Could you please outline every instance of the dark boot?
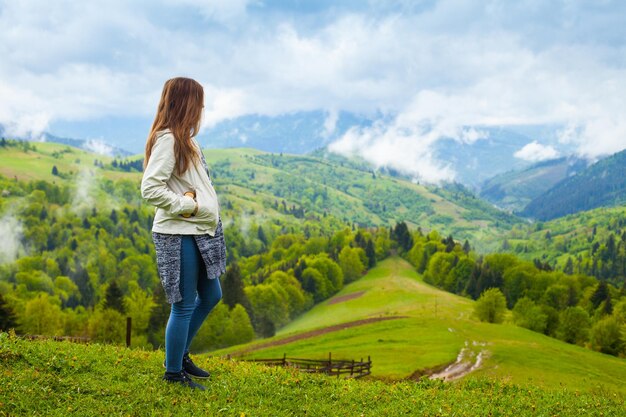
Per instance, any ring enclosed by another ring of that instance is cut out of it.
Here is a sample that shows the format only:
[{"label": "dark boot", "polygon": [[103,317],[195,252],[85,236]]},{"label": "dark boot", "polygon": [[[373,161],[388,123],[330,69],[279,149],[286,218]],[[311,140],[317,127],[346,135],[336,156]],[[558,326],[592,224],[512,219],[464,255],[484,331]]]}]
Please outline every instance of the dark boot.
[{"label": "dark boot", "polygon": [[[188,352],[186,352],[183,357],[182,365],[186,373],[193,377],[201,379],[207,379],[210,377],[210,373],[200,368],[196,365],[194,363],[191,359]],[[166,361],[163,362],[163,367],[166,367]]]},{"label": "dark boot", "polygon": [[190,357],[188,351],[183,357],[183,370],[191,376],[202,379],[206,379],[210,377],[210,373],[200,368],[194,364]]},{"label": "dark boot", "polygon": [[204,386],[194,382],[184,370],[179,371],[181,372],[165,372],[165,373],[162,379],[165,381],[179,383],[193,389],[205,390],[206,388]]}]

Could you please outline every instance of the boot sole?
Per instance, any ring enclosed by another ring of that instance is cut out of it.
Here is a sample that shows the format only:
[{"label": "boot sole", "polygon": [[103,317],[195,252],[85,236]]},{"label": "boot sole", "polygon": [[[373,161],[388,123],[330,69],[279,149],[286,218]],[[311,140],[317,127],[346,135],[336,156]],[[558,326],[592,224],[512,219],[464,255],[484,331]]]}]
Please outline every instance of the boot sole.
[{"label": "boot sole", "polygon": [[[200,379],[209,379],[210,377],[210,375],[205,377],[206,376],[198,376],[191,374],[188,371],[187,373],[188,375],[195,378]],[[164,361],[163,365],[163,368],[166,368],[166,363]]]}]

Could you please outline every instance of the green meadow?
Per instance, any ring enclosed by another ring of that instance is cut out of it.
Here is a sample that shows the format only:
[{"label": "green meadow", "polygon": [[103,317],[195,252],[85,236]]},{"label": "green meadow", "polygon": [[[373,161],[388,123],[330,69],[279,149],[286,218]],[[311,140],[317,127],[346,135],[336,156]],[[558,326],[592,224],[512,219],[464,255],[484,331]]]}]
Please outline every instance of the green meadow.
[{"label": "green meadow", "polygon": [[[383,379],[402,379],[440,369],[454,362],[461,349],[465,347],[477,354],[482,351],[485,358],[480,366],[464,378],[493,377],[524,386],[538,386],[545,389],[566,388],[575,391],[610,391],[622,396],[626,393],[626,360],[566,343],[508,323],[502,324],[483,323],[473,317],[473,301],[456,295],[441,291],[425,283],[409,264],[399,257],[390,257],[380,263],[362,278],[348,285],[334,297],[318,305],[281,329],[273,339],[277,344],[282,339],[313,330],[366,318],[404,316],[394,320],[381,321],[348,328],[273,346],[257,347],[268,343],[268,339],[213,352],[214,355],[232,354],[252,358],[277,358],[286,354],[291,357],[326,358],[329,352],[336,358],[358,359],[370,356],[373,362],[372,377]],[[339,298],[360,292],[356,298],[335,302]]]},{"label": "green meadow", "polygon": [[24,151],[21,147],[5,147],[0,150],[0,175],[21,180],[27,180],[65,181],[60,177],[52,176],[52,170],[55,165],[59,173],[78,178],[85,175],[100,175],[111,180],[139,178],[138,173],[132,173],[113,170],[106,170],[98,169],[93,162],[97,160],[109,165],[115,158],[99,155],[66,145],[47,142],[32,142],[33,150]]},{"label": "green meadow", "polygon": [[207,391],[196,391],[161,381],[163,351],[148,351],[96,344],[88,345],[49,341],[28,341],[0,332],[0,415],[59,416],[99,416],[103,415],[142,416],[202,415],[211,416],[416,416],[472,416],[479,415],[502,416],[623,416],[624,397],[603,392],[577,392],[563,387],[548,391],[537,387],[522,387],[507,381],[486,377],[467,379],[453,384],[429,380],[388,382],[372,380],[347,380],[303,373],[287,368],[272,368],[253,363],[240,362],[214,357],[197,357],[197,363],[212,372],[211,378],[203,382]]}]

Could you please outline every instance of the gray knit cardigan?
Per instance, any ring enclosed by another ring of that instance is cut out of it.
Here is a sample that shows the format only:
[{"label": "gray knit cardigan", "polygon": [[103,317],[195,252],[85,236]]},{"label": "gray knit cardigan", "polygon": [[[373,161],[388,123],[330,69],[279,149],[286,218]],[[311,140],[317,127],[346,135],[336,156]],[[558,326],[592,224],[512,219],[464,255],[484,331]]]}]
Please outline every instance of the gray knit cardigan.
[{"label": "gray knit cardigan", "polygon": [[[168,303],[174,303],[182,300],[182,296],[180,292],[180,279],[181,249],[182,235],[172,235],[153,232],[153,240],[155,245],[158,271],[165,293]],[[226,270],[226,248],[221,219],[220,217],[214,238],[207,234],[203,235],[193,235],[203,259],[206,269],[206,279],[218,279]]]},{"label": "gray knit cardigan", "polygon": [[[160,278],[168,303],[174,303],[183,300],[180,291],[180,276],[182,235],[176,235],[153,232],[152,234],[156,252],[157,266]],[[214,237],[207,234],[199,235],[193,235],[205,264],[207,279],[218,279],[220,275],[226,272],[226,259],[227,255],[221,218],[220,216]],[[212,182],[204,155],[200,152],[201,160],[210,181]]]}]

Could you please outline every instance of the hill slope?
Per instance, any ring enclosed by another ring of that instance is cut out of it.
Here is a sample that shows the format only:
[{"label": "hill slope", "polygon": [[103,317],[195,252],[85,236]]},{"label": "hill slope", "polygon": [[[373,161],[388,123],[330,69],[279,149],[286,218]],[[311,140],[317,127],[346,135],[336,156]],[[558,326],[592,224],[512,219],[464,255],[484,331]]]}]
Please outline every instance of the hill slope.
[{"label": "hill slope", "polygon": [[561,181],[578,172],[584,170],[587,166],[587,161],[572,157],[570,158],[562,158],[538,163],[524,169],[511,171],[498,175],[484,182],[481,187],[480,196],[500,207],[513,212],[521,211],[535,198],[547,191]]},{"label": "hill slope", "polygon": [[576,175],[564,180],[529,203],[522,215],[542,220],[548,220],[574,213],[604,206],[615,206],[626,202],[626,150],[603,159]]},{"label": "hill slope", "polygon": [[569,215],[548,221],[513,228],[507,235],[502,249],[515,254],[527,260],[539,259],[558,270],[565,270],[569,273],[583,273],[608,281],[620,288],[624,285],[626,274],[626,253],[624,249],[626,242],[626,206],[606,208],[602,207]]},{"label": "hill slope", "polygon": [[[626,379],[626,361],[579,347],[509,324],[499,325],[479,322],[472,318],[473,301],[428,286],[406,261],[396,257],[386,259],[361,279],[348,285],[335,297],[318,305],[280,330],[271,345],[265,340],[217,352],[238,354],[245,353],[252,357],[281,357],[286,352],[288,356],[324,358],[330,352],[339,357],[356,358],[371,356],[374,366],[371,375],[383,378],[405,378],[441,369],[454,362],[462,349],[467,348],[466,355],[475,357],[482,352],[483,362],[473,374],[483,376],[496,377],[524,385],[537,385],[552,390],[563,385],[575,390],[593,390],[600,386],[626,394],[624,386],[619,381]],[[393,320],[378,321],[355,326],[298,339],[298,334],[356,320],[381,317],[398,317]],[[281,338],[291,338],[289,343],[281,344]]]},{"label": "hill slope", "polygon": [[[460,187],[449,190],[416,184],[386,175],[373,173],[367,166],[341,157],[280,155],[244,148],[208,149],[205,152],[223,207],[236,207],[237,212],[256,217],[259,221],[289,216],[298,218],[330,214],[346,222],[367,226],[381,225],[390,226],[402,220],[413,226],[428,229],[435,228],[446,234],[451,234],[460,239],[486,240],[485,237],[498,235],[520,220],[492,207]],[[12,178],[76,183],[87,172],[92,178],[127,179],[138,184],[142,174],[137,171],[125,172],[112,166],[111,159],[66,146],[47,143],[36,143],[36,149],[25,150],[18,146],[0,147],[0,174]],[[50,173],[55,165],[62,176],[54,176]],[[101,166],[96,165],[96,161],[102,162]]]}]

